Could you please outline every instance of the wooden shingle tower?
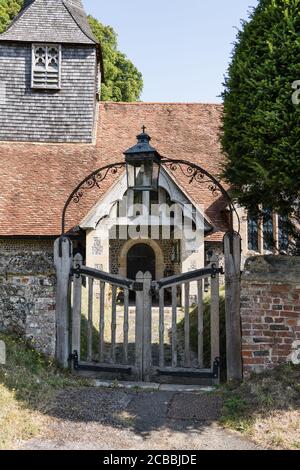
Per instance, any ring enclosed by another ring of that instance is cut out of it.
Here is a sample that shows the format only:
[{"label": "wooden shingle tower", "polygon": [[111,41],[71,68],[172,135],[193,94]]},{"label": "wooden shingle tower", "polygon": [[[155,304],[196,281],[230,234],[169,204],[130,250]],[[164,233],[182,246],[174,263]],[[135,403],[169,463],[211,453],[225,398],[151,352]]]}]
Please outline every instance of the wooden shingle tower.
[{"label": "wooden shingle tower", "polygon": [[89,143],[93,141],[96,124],[96,105],[101,77],[101,50],[91,30],[81,0],[25,0],[22,9],[6,31],[0,37],[0,141],[49,142],[57,143],[62,142]]}]

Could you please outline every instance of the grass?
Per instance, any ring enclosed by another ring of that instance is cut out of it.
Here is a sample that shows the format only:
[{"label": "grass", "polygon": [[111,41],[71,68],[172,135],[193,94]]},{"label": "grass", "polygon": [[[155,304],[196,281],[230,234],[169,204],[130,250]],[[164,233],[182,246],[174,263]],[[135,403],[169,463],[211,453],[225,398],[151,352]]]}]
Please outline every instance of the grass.
[{"label": "grass", "polygon": [[[241,384],[233,383],[224,385],[216,392],[222,395],[224,403],[222,412],[221,423],[224,427],[237,431],[252,439],[259,445],[264,448],[300,450],[300,366],[294,366],[290,364],[284,364],[272,371],[252,376]],[[69,374],[61,371],[55,364],[35,351],[23,341],[0,333],[0,340],[4,340],[7,350],[7,364],[0,367],[0,449],[9,449],[16,448],[21,441],[25,441],[34,437],[43,429],[44,417],[55,394],[63,388],[87,385],[86,381],[75,378]],[[205,311],[208,316],[209,303],[206,303]],[[206,319],[206,329],[210,326]],[[210,352],[206,349],[207,359]],[[125,422],[128,417],[124,416]]]},{"label": "grass", "polygon": [[[226,379],[226,344],[225,309],[225,294],[223,290],[220,293],[220,345],[221,367],[221,375],[222,379]],[[210,367],[211,355],[210,336],[211,338],[210,327],[210,297],[204,297],[204,332],[203,336],[204,344],[204,366],[208,368]],[[198,335],[197,331],[198,327],[198,321],[197,317],[198,313],[198,309],[196,308],[190,312],[190,340],[191,348],[196,354],[198,349]],[[184,335],[184,318],[178,325],[178,333],[182,338]]]},{"label": "grass", "polygon": [[0,366],[0,449],[5,449],[12,448],[20,441],[27,440],[37,435],[40,431],[43,419],[43,416],[46,412],[51,399],[57,391],[66,387],[82,386],[84,382],[58,369],[54,362],[47,359],[35,351],[25,342],[19,339],[6,335],[0,333],[0,340],[5,341],[7,353],[7,364],[4,366]]},{"label": "grass", "polygon": [[241,384],[228,384],[221,390],[224,400],[221,423],[226,427],[244,434],[252,439],[258,444],[265,448],[295,450],[300,449],[300,366],[294,366],[290,364],[285,364],[259,375],[253,375]]},{"label": "grass", "polygon": [[[81,335],[80,340],[81,356],[81,360],[87,360],[88,342],[88,321],[84,314],[81,317]],[[93,352],[97,351],[99,343],[99,332],[93,324],[92,335],[92,350]]]}]

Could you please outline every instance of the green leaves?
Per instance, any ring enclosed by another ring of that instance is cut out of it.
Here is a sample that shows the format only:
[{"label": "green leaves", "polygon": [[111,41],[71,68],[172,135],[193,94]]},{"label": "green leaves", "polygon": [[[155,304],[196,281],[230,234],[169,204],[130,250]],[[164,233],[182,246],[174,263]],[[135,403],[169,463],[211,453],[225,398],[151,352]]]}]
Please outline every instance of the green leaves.
[{"label": "green leaves", "polygon": [[[101,88],[101,99],[104,101],[119,101],[130,102],[139,100],[143,87],[143,82],[142,75],[130,60],[123,53],[118,50],[118,46],[117,35],[111,26],[106,26],[102,24],[96,19],[89,15],[89,21],[94,34],[96,38],[100,43],[102,48],[104,65],[105,81]],[[18,12],[23,4],[23,0],[0,0],[0,33],[4,31]]]},{"label": "green leaves", "polygon": [[300,186],[300,108],[292,104],[292,83],[300,78],[300,0],[261,0],[258,6],[253,12],[248,23],[243,23],[235,46],[232,60],[224,86],[224,115],[222,145],[226,158],[224,177],[232,185],[238,202],[255,214],[260,203],[284,216],[293,214],[293,203],[299,198]]},{"label": "green leaves", "polygon": [[0,33],[4,31],[8,25],[20,9],[23,3],[23,0],[0,0]]}]

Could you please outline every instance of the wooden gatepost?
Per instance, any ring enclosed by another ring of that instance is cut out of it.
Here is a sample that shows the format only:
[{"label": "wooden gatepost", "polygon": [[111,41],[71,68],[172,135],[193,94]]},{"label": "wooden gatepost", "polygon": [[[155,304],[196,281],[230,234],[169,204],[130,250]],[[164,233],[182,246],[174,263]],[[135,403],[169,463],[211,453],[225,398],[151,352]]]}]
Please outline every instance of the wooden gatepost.
[{"label": "wooden gatepost", "polygon": [[227,380],[242,380],[243,376],[242,367],[242,340],[241,329],[240,306],[241,278],[241,238],[239,234],[234,232],[228,232],[224,238],[225,273],[225,300],[226,322],[226,339],[227,361]]},{"label": "wooden gatepost", "polygon": [[72,241],[66,237],[61,237],[55,241],[54,248],[54,262],[56,269],[57,282],[56,287],[56,359],[61,367],[66,368],[68,367],[69,354],[69,318],[70,314],[69,310],[70,288],[70,277],[72,266]]}]

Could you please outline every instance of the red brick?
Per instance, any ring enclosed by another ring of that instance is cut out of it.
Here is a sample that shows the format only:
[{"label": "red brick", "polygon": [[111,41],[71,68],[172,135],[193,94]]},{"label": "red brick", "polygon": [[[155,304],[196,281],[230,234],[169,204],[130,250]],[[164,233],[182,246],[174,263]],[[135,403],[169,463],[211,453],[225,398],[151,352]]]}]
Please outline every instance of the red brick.
[{"label": "red brick", "polygon": [[271,291],[276,293],[286,292],[290,291],[291,288],[290,285],[287,285],[284,284],[280,285],[274,285],[271,287]]},{"label": "red brick", "polygon": [[245,357],[252,357],[253,355],[253,353],[249,351],[243,351],[242,356]]},{"label": "red brick", "polygon": [[283,340],[285,344],[293,344],[293,342],[294,342],[292,338],[284,338]]},{"label": "red brick", "polygon": [[299,313],[294,311],[284,311],[279,314],[283,317],[289,318],[287,317],[293,317],[297,318],[300,317]]},{"label": "red brick", "polygon": [[245,365],[255,365],[264,364],[264,358],[245,358],[243,362],[244,362]]}]

